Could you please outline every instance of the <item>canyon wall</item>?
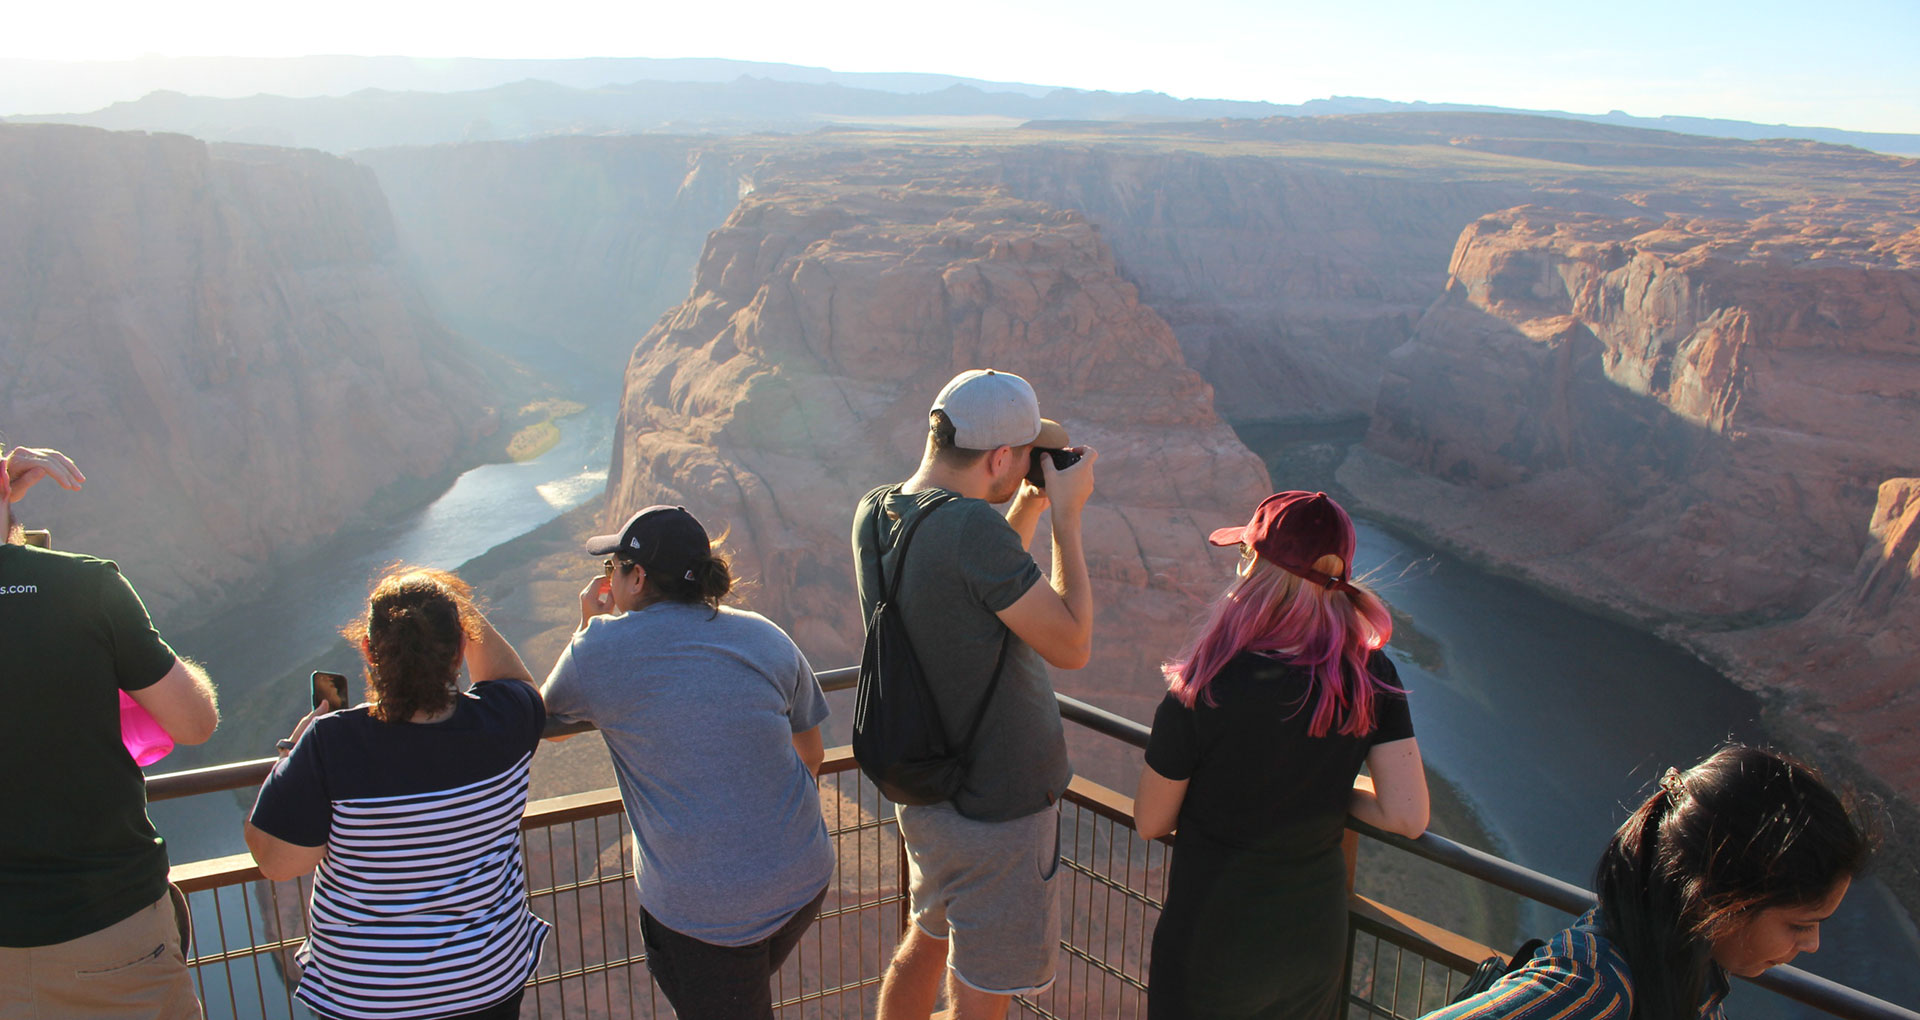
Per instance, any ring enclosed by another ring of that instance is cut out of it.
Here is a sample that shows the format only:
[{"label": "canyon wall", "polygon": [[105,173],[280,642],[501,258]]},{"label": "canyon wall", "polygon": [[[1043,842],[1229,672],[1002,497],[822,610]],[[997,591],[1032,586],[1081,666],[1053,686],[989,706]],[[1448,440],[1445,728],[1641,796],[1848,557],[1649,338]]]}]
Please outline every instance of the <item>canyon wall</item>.
[{"label": "canyon wall", "polygon": [[759,158],[748,146],[725,148],[677,138],[559,138],[530,142],[386,149],[353,153],[353,159],[372,168],[391,202],[399,234],[444,322],[480,342],[552,371],[599,376],[612,386],[635,341],[666,311],[686,296],[691,271],[708,233],[722,223],[748,187],[746,175]]},{"label": "canyon wall", "polygon": [[401,264],[386,203],[368,170],[317,152],[209,146],[184,137],[50,126],[0,126],[0,413],[9,442],[63,449],[89,476],[83,493],[68,494],[43,485],[14,509],[29,525],[52,527],[59,547],[115,557],[163,620],[192,621],[338,528],[390,482],[440,474],[491,426],[490,388],[473,365],[473,349],[434,320]]},{"label": "canyon wall", "polygon": [[640,342],[628,367],[605,520],[612,523],[647,503],[683,502],[734,550],[749,604],[782,623],[820,667],[856,661],[861,624],[853,583],[849,531],[853,507],[864,491],[910,476],[923,450],[928,406],[941,385],[960,369],[987,365],[1018,372],[1035,384],[1044,412],[1100,451],[1096,497],[1087,510],[1088,559],[1098,607],[1096,656],[1088,670],[1058,677],[1063,690],[1097,684],[1102,704],[1144,719],[1163,690],[1156,663],[1180,644],[1198,606],[1228,580],[1232,557],[1205,544],[1210,529],[1240,520],[1268,490],[1265,469],[1213,412],[1209,386],[1184,364],[1172,332],[1119,275],[1099,235],[1079,214],[1009,197],[998,189],[869,167],[857,179],[764,181],[706,245],[689,298]]},{"label": "canyon wall", "polygon": [[1446,257],[1462,226],[1482,214],[1529,200],[1525,185],[1405,179],[1389,175],[1367,175],[1256,156],[1144,153],[1065,147],[1030,147],[1012,151],[1001,158],[998,175],[1012,193],[1058,207],[1078,209],[1099,226],[1124,275],[1176,332],[1187,362],[1214,385],[1220,414],[1234,421],[1355,417],[1368,413],[1386,355],[1405,341],[1419,315],[1445,280]]},{"label": "canyon wall", "polygon": [[[1714,653],[1748,682],[1811,694],[1829,724],[1867,737],[1888,702],[1860,698],[1833,669],[1866,655],[1909,686],[1920,665],[1913,648],[1920,617],[1904,613],[1910,483],[1920,466],[1920,232],[1905,215],[1865,221],[1847,210],[1811,207],[1745,220],[1625,220],[1539,208],[1518,208],[1482,218],[1460,235],[1444,292],[1388,364],[1366,448],[1343,468],[1340,479],[1366,503],[1557,588],[1613,607]],[[1909,798],[1920,794],[1920,775],[1888,770]],[[1796,640],[1796,662],[1789,667],[1766,657]],[[1899,716],[1909,734],[1920,720],[1917,701]]]}]

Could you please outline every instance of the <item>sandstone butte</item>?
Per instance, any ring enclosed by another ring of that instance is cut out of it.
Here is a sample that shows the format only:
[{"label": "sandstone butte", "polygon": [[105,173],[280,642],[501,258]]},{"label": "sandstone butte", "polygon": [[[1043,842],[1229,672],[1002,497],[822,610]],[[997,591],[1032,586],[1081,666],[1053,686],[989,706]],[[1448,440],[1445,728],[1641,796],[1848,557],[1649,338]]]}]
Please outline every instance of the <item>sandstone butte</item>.
[{"label": "sandstone butte", "polygon": [[1339,477],[1367,503],[1534,579],[1661,627],[1753,686],[1786,693],[1802,722],[1852,741],[1859,760],[1910,802],[1920,799],[1920,594],[1914,509],[1920,471],[1920,236],[1910,217],[1848,222],[1845,210],[1812,205],[1746,220],[1623,219],[1522,207],[1482,217],[1459,237],[1445,289],[1387,364],[1366,449],[1349,460]]},{"label": "sandstone butte", "polygon": [[491,423],[488,390],[466,343],[437,324],[403,271],[387,206],[369,170],[317,152],[206,145],[194,139],[46,125],[0,126],[0,309],[0,402],[8,441],[68,451],[89,475],[83,493],[38,493],[19,509],[27,523],[53,528],[58,547],[114,557],[163,620],[195,620],[337,529],[388,482],[439,474]]},{"label": "sandstone butte", "polygon": [[[1205,534],[1242,517],[1269,490],[1266,469],[1213,412],[1210,386],[1184,364],[1171,330],[1116,273],[1109,249],[1081,215],[1010,197],[990,186],[903,177],[870,167],[857,181],[770,182],[748,198],[706,245],[688,298],[639,342],[627,370],[605,518],[609,523],[646,503],[683,502],[727,541],[742,574],[755,579],[746,602],[784,624],[819,666],[856,661],[861,630],[850,550],[851,511],[863,492],[911,475],[924,445],[927,409],[940,386],[958,370],[985,365],[1018,372],[1035,384],[1044,412],[1100,451],[1097,496],[1086,512],[1088,557],[1098,608],[1096,630],[1126,639],[1102,641],[1090,669],[1061,677],[1068,692],[1085,683],[1108,707],[1145,719],[1160,695],[1157,662],[1186,637],[1193,610],[1226,581],[1233,556],[1210,551]],[[1103,782],[1122,781],[1119,750],[1087,748],[1075,760]],[[1044,523],[1035,548],[1047,557]]]}]

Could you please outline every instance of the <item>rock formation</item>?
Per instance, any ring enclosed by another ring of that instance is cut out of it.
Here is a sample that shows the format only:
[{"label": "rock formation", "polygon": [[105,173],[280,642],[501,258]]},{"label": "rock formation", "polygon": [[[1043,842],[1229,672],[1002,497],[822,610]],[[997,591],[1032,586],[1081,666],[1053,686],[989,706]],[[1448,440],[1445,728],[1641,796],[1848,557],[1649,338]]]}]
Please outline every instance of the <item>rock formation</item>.
[{"label": "rock formation", "polygon": [[23,520],[53,528],[58,546],[117,558],[157,613],[173,621],[195,619],[257,577],[271,561],[286,561],[338,528],[387,483],[441,473],[491,421],[486,386],[464,341],[437,324],[401,268],[387,207],[368,170],[320,153],[207,145],[181,136],[132,134],[51,125],[0,127],[0,405],[0,423],[11,442],[59,447],[73,456],[89,476],[82,494],[38,490],[16,508]]},{"label": "rock formation", "polygon": [[1528,200],[1530,189],[1521,184],[1399,179],[1266,159],[1230,158],[1192,153],[1139,153],[1038,146],[1010,151],[1000,158],[999,176],[1015,195],[1084,212],[1115,251],[1122,273],[1176,332],[1187,361],[1214,385],[1219,413],[1233,421],[1354,417],[1368,413],[1386,355],[1402,343],[1444,279],[1445,259],[1461,227],[1481,214]]},{"label": "rock formation", "polygon": [[853,585],[848,522],[862,492],[910,475],[924,444],[927,408],[940,385],[959,369],[991,365],[1024,374],[1041,394],[1043,410],[1100,451],[1097,492],[1086,513],[1088,552],[1103,639],[1088,670],[1059,677],[1065,690],[1096,688],[1102,702],[1144,719],[1162,690],[1155,667],[1183,638],[1197,608],[1225,579],[1230,555],[1209,552],[1207,531],[1240,518],[1267,490],[1266,470],[1214,414],[1208,384],[1184,365],[1171,331],[1118,275],[1096,231],[1077,214],[1011,198],[998,189],[870,168],[851,181],[766,182],[709,240],[688,299],[640,342],[628,367],[606,518],[611,522],[648,503],[685,502],[735,551],[751,605],[782,623],[820,666],[857,660],[861,625]]},{"label": "rock formation", "polygon": [[1867,529],[1867,543],[1850,580],[1835,594],[1802,619],[1758,630],[1704,636],[1699,643],[1726,657],[1743,676],[1785,693],[1806,722],[1852,743],[1862,764],[1912,801],[1920,790],[1920,755],[1916,755],[1914,735],[1920,723],[1920,587],[1920,477],[1887,479],[1881,486]]},{"label": "rock formation", "polygon": [[[1854,660],[1869,627],[1874,660],[1915,671],[1916,616],[1899,614],[1912,477],[1920,469],[1920,233],[1908,218],[1836,223],[1834,212],[1811,207],[1745,221],[1619,219],[1525,207],[1482,218],[1461,234],[1445,290],[1386,369],[1367,449],[1340,476],[1365,501],[1563,590],[1602,602],[1728,655],[1751,641],[1703,636],[1810,616],[1771,639],[1770,648],[1798,634],[1811,672]],[[1836,714],[1865,710],[1843,683],[1802,673],[1787,683],[1822,695]],[[1777,686],[1779,672],[1750,663],[1736,675]],[[1901,725],[1920,721],[1916,704]]]}]

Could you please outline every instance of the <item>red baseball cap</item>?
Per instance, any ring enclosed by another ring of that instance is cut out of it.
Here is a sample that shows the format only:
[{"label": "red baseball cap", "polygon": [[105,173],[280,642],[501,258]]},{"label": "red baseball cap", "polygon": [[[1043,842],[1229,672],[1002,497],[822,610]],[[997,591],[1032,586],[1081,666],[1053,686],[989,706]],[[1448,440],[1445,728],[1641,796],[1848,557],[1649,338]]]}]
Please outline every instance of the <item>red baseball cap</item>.
[{"label": "red baseball cap", "polygon": [[[1247,526],[1217,529],[1208,538],[1213,546],[1247,545],[1260,557],[1293,574],[1327,588],[1348,588],[1357,538],[1349,514],[1323,492],[1286,491],[1272,495],[1260,502]],[[1326,554],[1340,557],[1345,573],[1333,576],[1315,569],[1314,564]]]}]

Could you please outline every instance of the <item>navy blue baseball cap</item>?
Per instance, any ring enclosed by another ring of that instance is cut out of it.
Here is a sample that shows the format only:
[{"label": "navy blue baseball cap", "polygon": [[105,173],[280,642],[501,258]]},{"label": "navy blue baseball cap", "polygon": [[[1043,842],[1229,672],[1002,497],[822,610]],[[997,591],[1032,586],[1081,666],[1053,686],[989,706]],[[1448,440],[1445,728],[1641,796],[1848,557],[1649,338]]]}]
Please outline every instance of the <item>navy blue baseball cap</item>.
[{"label": "navy blue baseball cap", "polygon": [[691,568],[711,554],[711,545],[705,528],[682,506],[654,505],[635,513],[619,532],[595,536],[587,540],[586,551],[592,555],[613,555],[637,563],[650,575],[691,579]]}]

